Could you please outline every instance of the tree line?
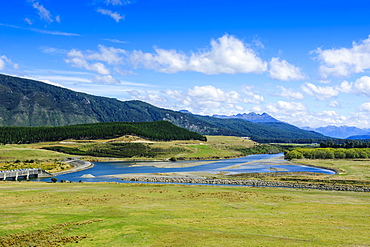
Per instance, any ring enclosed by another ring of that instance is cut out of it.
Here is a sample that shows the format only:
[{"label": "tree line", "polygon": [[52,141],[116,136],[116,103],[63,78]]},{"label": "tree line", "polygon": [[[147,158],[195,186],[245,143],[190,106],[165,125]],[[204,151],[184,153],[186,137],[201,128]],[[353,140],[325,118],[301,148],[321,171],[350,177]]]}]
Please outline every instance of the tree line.
[{"label": "tree line", "polygon": [[126,135],[134,135],[151,140],[160,141],[183,140],[197,140],[206,141],[206,137],[194,132],[178,127],[167,121],[158,121],[154,122],[114,122],[104,123],[86,124],[65,126],[53,127],[0,127],[0,144],[23,144],[50,141],[59,141],[69,139],[83,140],[84,139],[108,139],[115,138]]},{"label": "tree line", "polygon": [[370,149],[366,148],[296,148],[285,152],[285,159],[291,160],[294,159],[304,159],[302,158],[309,159],[353,159],[355,158],[366,159],[370,158]]},{"label": "tree line", "polygon": [[369,141],[353,140],[347,141],[349,140],[329,140],[331,141],[322,142],[320,143],[320,147],[323,148],[370,148],[370,143]]}]

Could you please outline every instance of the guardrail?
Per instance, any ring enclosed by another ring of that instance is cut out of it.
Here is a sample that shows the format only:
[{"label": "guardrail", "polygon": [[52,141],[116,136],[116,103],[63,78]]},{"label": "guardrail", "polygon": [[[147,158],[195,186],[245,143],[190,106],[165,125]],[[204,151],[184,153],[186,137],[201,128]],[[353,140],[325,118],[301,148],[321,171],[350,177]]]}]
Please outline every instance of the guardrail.
[{"label": "guardrail", "polygon": [[12,170],[0,171],[0,180],[12,180],[25,179],[29,180],[32,176],[33,178],[44,177],[49,177],[53,175],[39,168],[30,168],[28,169],[22,169]]}]

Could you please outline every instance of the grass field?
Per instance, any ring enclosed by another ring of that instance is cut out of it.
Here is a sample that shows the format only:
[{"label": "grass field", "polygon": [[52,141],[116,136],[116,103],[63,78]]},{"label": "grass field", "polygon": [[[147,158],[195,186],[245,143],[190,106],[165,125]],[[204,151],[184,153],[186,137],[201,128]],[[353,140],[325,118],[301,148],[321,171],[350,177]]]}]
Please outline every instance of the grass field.
[{"label": "grass field", "polygon": [[339,174],[328,176],[323,175],[320,177],[330,180],[336,179],[337,180],[355,180],[366,181],[370,182],[370,159],[357,159],[353,160],[349,159],[319,159],[315,160],[309,159],[300,159],[298,160],[294,160],[295,163],[326,167],[337,170]]},{"label": "grass field", "polygon": [[165,185],[118,184],[112,183],[58,183],[54,184],[31,182],[0,182],[0,212],[3,220],[0,226],[0,246],[55,246],[59,244],[65,246],[370,246],[368,234],[370,230],[370,193],[262,188]]}]

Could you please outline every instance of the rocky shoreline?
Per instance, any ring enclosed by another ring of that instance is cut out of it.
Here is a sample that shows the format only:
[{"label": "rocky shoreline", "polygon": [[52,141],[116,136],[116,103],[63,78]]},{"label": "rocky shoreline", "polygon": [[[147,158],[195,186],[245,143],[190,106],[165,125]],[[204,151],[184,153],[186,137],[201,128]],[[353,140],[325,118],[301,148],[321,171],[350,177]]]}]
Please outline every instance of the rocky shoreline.
[{"label": "rocky shoreline", "polygon": [[240,180],[218,179],[196,178],[171,177],[159,176],[152,177],[148,176],[128,176],[120,179],[126,181],[148,182],[151,183],[178,183],[193,184],[226,185],[248,186],[253,187],[278,187],[285,188],[308,189],[316,189],[323,190],[342,191],[367,192],[370,192],[370,187],[357,185],[339,184],[315,183],[289,182],[274,181],[254,180]]}]

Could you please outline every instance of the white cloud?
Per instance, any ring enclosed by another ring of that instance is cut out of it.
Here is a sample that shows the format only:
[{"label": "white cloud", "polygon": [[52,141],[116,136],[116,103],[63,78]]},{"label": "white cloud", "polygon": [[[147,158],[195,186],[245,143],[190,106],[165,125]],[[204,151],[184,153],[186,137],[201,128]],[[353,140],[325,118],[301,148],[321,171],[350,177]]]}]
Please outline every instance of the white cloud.
[{"label": "white cloud", "polygon": [[248,97],[243,99],[243,101],[244,103],[259,104],[264,101],[264,97],[261,95],[256,94],[253,92],[254,88],[253,86],[242,85],[242,92],[248,96]]},{"label": "white cloud", "polygon": [[122,60],[123,58],[118,54],[125,54],[126,52],[125,50],[113,48],[114,47],[108,47],[101,45],[97,46],[99,47],[100,52],[91,53],[84,56],[89,60],[97,60],[106,62],[109,64],[119,64]]},{"label": "white cloud", "polygon": [[0,22],[0,26],[4,26],[18,29],[27,30],[34,32],[42,33],[47,34],[55,35],[68,36],[80,36],[79,34],[69,33],[57,31],[42,30],[33,28],[23,28],[18,26],[5,24],[1,23]]},{"label": "white cloud", "polygon": [[269,73],[271,78],[277,80],[286,81],[299,80],[303,80],[305,77],[301,71],[301,69],[290,64],[285,60],[280,60],[280,58],[273,57],[270,61],[269,65],[270,65]]},{"label": "white cloud", "polygon": [[329,125],[334,125],[338,126],[343,125],[356,125],[360,122],[359,118],[353,117],[349,118],[345,116],[340,115],[337,111],[333,111],[311,112],[304,104],[293,102],[278,101],[277,103],[271,103],[266,105],[265,109],[259,109],[261,113],[262,110],[272,115],[276,118],[282,121],[301,127],[321,127]]},{"label": "white cloud", "polygon": [[275,114],[278,113],[278,114],[287,115],[293,117],[300,113],[301,112],[306,112],[306,110],[307,110],[305,105],[301,103],[295,102],[278,101],[277,103],[271,103],[267,105],[266,106],[267,111]]},{"label": "white cloud", "polygon": [[116,39],[105,39],[103,40],[109,41],[115,43],[121,44],[125,44],[129,42],[128,41],[124,41]]},{"label": "white cloud", "polygon": [[[39,15],[41,19],[46,21],[50,23],[53,22],[54,22],[53,16],[51,15],[50,11],[45,8],[44,6],[39,4],[39,2],[34,2],[32,6],[37,10]],[[60,22],[60,17],[57,17],[57,22]]]},{"label": "white cloud", "polygon": [[103,15],[107,15],[114,19],[117,23],[121,20],[125,18],[125,17],[116,12],[113,12],[109,10],[99,8],[98,10],[97,8],[97,12],[103,14]]},{"label": "white cloud", "polygon": [[221,114],[225,114],[229,115],[244,112],[244,104],[249,103],[254,103],[258,104],[264,99],[252,92],[249,94],[250,95],[233,91],[222,90],[211,85],[205,86],[195,86],[186,90],[173,90],[169,89],[159,92],[150,92],[142,90],[132,90],[130,93],[132,99],[138,99],[146,101],[157,106],[179,110],[186,109],[193,113],[206,115]]},{"label": "white cloud", "polygon": [[[109,70],[103,62],[109,65],[120,64],[123,58],[119,54],[125,53],[125,51],[121,49],[117,49],[112,47],[106,47],[99,44],[99,52],[86,51],[85,54],[81,51],[73,49],[67,53],[67,57],[65,61],[75,67],[82,68],[87,70],[96,72],[100,74],[106,75],[111,74]],[[95,63],[89,63],[89,61],[99,61]]]},{"label": "white cloud", "polygon": [[101,63],[97,63],[89,64],[82,56],[78,56],[78,55],[75,50],[73,50],[67,54],[68,58],[64,60],[68,63],[72,64],[72,66],[79,68],[83,68],[87,70],[97,72],[97,73],[106,75],[110,74],[109,70],[105,67],[105,65]]},{"label": "white cloud", "polygon": [[108,6],[109,4],[114,5],[126,5],[131,3],[131,1],[127,1],[127,0],[126,1],[120,0],[107,0],[105,2]]},{"label": "white cloud", "polygon": [[7,65],[11,65],[14,69],[18,69],[21,67],[17,64],[12,62],[12,60],[7,57],[8,56],[3,55],[1,56],[0,57],[0,70],[5,70]]},{"label": "white cloud", "polygon": [[55,21],[59,23],[61,22],[61,19],[59,15],[55,17]]},{"label": "white cloud", "polygon": [[[54,86],[56,84],[55,81],[58,81],[62,83],[64,82],[83,83],[89,83],[93,82],[89,79],[83,78],[84,77],[70,76],[51,75],[39,75],[32,79],[36,79],[44,81],[53,82]],[[60,86],[60,84],[57,85]]]},{"label": "white cloud", "polygon": [[306,83],[301,86],[301,90],[307,94],[315,97],[319,100],[323,100],[337,96],[339,92],[339,89],[334,87],[326,86],[328,87],[323,87],[317,86],[311,83]]},{"label": "white cloud", "polygon": [[52,47],[41,46],[43,47],[39,47],[39,48],[42,52],[47,54],[56,55],[67,54],[68,52],[68,50],[61,49]]},{"label": "white cloud", "polygon": [[30,25],[34,24],[33,23],[33,21],[31,19],[27,18],[23,19]]},{"label": "white cloud", "polygon": [[267,71],[267,63],[257,56],[256,52],[241,41],[233,36],[229,35],[225,35],[217,40],[211,40],[211,48],[208,50],[203,50],[197,53],[193,53],[189,56],[185,55],[184,53],[173,50],[155,49],[156,53],[144,53],[141,51],[135,51],[131,54],[130,59],[133,64],[137,66],[143,66],[148,69],[152,69],[166,73],[174,73],[184,71],[193,71],[208,74],[218,74],[225,73],[229,74],[244,73],[261,73]]},{"label": "white cloud", "polygon": [[370,77],[368,76],[362,76],[354,82],[343,81],[337,88],[338,91],[346,93],[353,93],[357,95],[360,95],[370,97]]},{"label": "white cloud", "polygon": [[32,29],[28,29],[31,31],[41,33],[53,35],[64,36],[81,36],[78,34],[72,33],[68,33],[64,32],[56,31],[43,30],[31,28]]},{"label": "white cloud", "polygon": [[290,100],[300,100],[304,99],[303,93],[295,91],[291,89],[286,89],[285,87],[281,86],[277,86],[281,91],[280,96],[281,96]]},{"label": "white cloud", "polygon": [[326,105],[333,108],[341,108],[341,105],[339,101],[335,100],[331,101]]},{"label": "white cloud", "polygon": [[363,72],[368,69],[370,69],[370,37],[358,43],[353,42],[351,48],[328,49],[326,50],[319,48],[314,51],[318,55],[317,59],[323,64],[319,68],[321,75],[325,78],[331,75],[336,76],[348,76],[353,73],[358,73]]},{"label": "white cloud", "polygon": [[0,70],[4,70],[5,68],[5,61],[4,60],[0,58]]},{"label": "white cloud", "polygon": [[186,62],[186,56],[173,50],[155,49],[157,54],[145,53],[141,51],[134,51],[130,56],[130,60],[132,64],[136,67],[142,65],[148,69],[154,69],[166,73],[174,73],[186,70],[187,63]]},{"label": "white cloud", "polygon": [[366,112],[370,112],[370,102],[366,102],[366,103],[361,104],[359,108],[360,110],[361,111]]},{"label": "white cloud", "polygon": [[96,76],[98,75],[94,76],[93,82],[95,83],[106,84],[120,84],[120,81],[114,78],[110,75],[104,76]]},{"label": "white cloud", "polygon": [[353,92],[359,95],[363,95],[369,97],[370,97],[370,77],[368,76],[364,76],[356,80],[353,84]]}]

